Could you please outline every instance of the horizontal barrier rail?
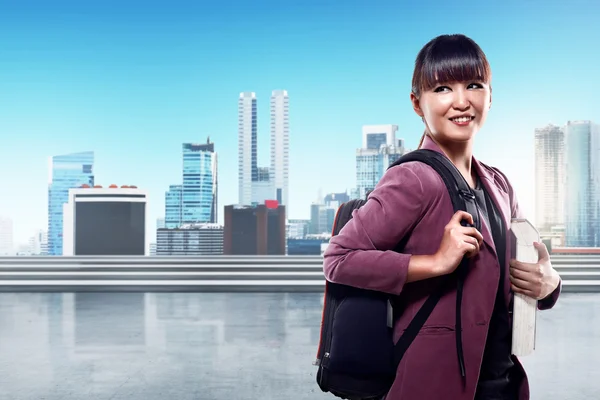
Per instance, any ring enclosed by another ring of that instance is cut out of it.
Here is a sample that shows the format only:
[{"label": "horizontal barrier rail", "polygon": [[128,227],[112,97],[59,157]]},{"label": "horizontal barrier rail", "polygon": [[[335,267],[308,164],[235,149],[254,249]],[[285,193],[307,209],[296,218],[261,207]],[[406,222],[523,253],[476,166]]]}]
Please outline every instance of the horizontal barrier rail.
[{"label": "horizontal barrier rail", "polygon": [[[0,257],[0,292],[28,292],[128,291],[211,292],[215,291],[224,292],[248,291],[265,292],[322,292],[325,280],[323,273],[323,258],[319,256],[223,256],[181,257],[118,257]],[[552,256],[552,263],[563,279],[564,292],[600,292],[600,258],[594,255],[570,256]]]}]

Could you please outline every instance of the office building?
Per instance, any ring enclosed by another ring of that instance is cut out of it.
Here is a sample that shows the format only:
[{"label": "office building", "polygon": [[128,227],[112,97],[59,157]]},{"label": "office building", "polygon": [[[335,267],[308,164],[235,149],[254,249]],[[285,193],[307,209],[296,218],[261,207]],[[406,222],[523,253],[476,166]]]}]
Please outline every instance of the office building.
[{"label": "office building", "polygon": [[171,229],[176,228],[182,225],[182,203],[183,185],[170,185],[168,190],[165,194],[165,222],[164,227]]},{"label": "office building", "polygon": [[600,247],[600,130],[598,125],[588,121],[569,121],[565,127],[566,149],[565,228],[566,247]]},{"label": "office building", "polygon": [[184,143],[182,146],[183,150],[183,176],[182,195],[181,199],[182,203],[182,224],[201,223],[217,223],[217,154],[214,149],[214,143],[210,142],[210,137],[205,144]]},{"label": "office building", "polygon": [[323,246],[328,244],[331,237],[331,235],[327,234],[322,234],[318,235],[308,235],[304,238],[287,238],[287,255],[303,255],[308,256],[312,255],[317,256],[321,255]]},{"label": "office building", "polygon": [[273,183],[270,176],[270,171],[268,167],[259,167],[256,181],[252,181],[252,190],[251,205],[264,204],[265,201],[274,199],[274,190]]},{"label": "office building", "polygon": [[28,254],[33,255],[47,255],[48,252],[47,247],[47,232],[43,230],[39,230],[36,234],[29,238],[27,248]]},{"label": "office building", "polygon": [[216,223],[218,216],[218,184],[217,171],[218,163],[214,145],[208,137],[205,144],[187,143],[182,144],[182,184],[170,185],[169,189],[165,194],[165,216],[164,227],[170,229],[177,228],[185,224],[204,223]]},{"label": "office building", "polygon": [[289,240],[289,238],[299,239],[304,238],[309,234],[310,223],[310,219],[288,219],[286,226],[286,236]]},{"label": "office building", "polygon": [[239,205],[250,205],[252,202],[252,183],[258,180],[257,149],[257,103],[256,94],[252,92],[244,92],[240,94],[238,102],[238,181]]},{"label": "office building", "polygon": [[270,162],[271,178],[273,182],[274,195],[273,199],[277,200],[279,204],[288,207],[289,193],[289,97],[287,91],[283,90],[276,90],[272,92],[270,108],[271,118],[271,145]]},{"label": "office building", "polygon": [[199,224],[187,224],[175,229],[170,229],[162,228],[157,230],[156,247],[156,255],[161,256],[188,256],[211,255],[223,255],[223,240],[224,230],[222,225],[211,223],[201,223]]},{"label": "office building", "polygon": [[268,201],[261,205],[251,206],[229,205],[225,207],[224,222],[224,255],[285,255],[286,250],[286,219],[285,206],[280,205],[275,201]]},{"label": "office building", "polygon": [[363,127],[362,134],[362,148],[356,150],[356,177],[357,187],[355,191],[351,192],[353,198],[365,198],[367,192],[373,190],[389,166],[407,152],[404,147],[399,147],[404,142],[396,140],[397,125],[368,125]]},{"label": "office building", "polygon": [[257,98],[255,92],[241,92],[238,102],[238,205],[245,206],[254,206],[262,204],[268,200],[277,200],[280,205],[287,205],[289,194],[289,98],[286,90],[276,90],[271,92],[270,105],[270,167],[258,167],[257,122]]},{"label": "office building", "polygon": [[84,184],[94,186],[94,176],[93,172],[94,164],[94,153],[91,151],[54,156],[50,160],[50,177],[48,189],[48,254],[57,256],[62,254],[63,244],[63,205],[69,201],[69,189],[77,188]]},{"label": "office building", "polygon": [[346,193],[330,193],[325,196],[323,200],[324,203],[327,207],[336,209],[336,210],[344,203],[349,201],[350,200],[350,196]]},{"label": "office building", "polygon": [[328,206],[324,204],[317,204],[313,203],[311,206],[311,217],[310,221],[309,234],[315,235],[316,234],[324,234],[331,233],[337,209]]},{"label": "office building", "polygon": [[115,185],[105,188],[99,186],[91,187],[83,187],[69,190],[68,202],[64,204],[63,249],[63,254],[70,256],[76,255],[99,256],[142,256],[149,255],[149,248],[150,236],[148,232],[149,221],[147,209],[147,193],[133,186],[124,186],[120,188]]},{"label": "office building", "polygon": [[535,130],[535,193],[536,215],[536,225],[542,235],[548,234],[554,229],[563,225],[565,213],[564,207],[565,169],[564,157],[565,153],[565,137],[563,128],[551,124]]}]

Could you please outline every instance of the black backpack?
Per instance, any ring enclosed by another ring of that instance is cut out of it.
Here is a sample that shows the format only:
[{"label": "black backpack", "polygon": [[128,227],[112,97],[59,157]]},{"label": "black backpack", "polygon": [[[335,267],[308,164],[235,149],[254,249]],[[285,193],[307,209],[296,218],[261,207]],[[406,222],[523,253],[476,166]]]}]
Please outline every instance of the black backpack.
[{"label": "black backpack", "polygon": [[[458,356],[463,379],[465,375],[462,351],[460,306],[462,299],[462,287],[467,269],[467,261],[465,257],[455,271],[441,279],[440,286],[430,296],[411,322],[397,343],[393,341],[393,321],[401,310],[393,307],[396,296],[385,293],[357,288],[326,281],[319,347],[315,363],[318,367],[316,379],[319,386],[323,392],[330,392],[341,399],[360,400],[377,400],[386,395],[393,383],[400,360],[433,310],[445,290],[455,284],[457,289],[456,326]],[[436,151],[421,149],[408,153],[392,164],[390,168],[405,162],[416,161],[422,162],[434,168],[444,181],[450,195],[455,212],[460,209],[472,214],[476,229],[480,230],[479,215],[474,195],[466,181],[449,159]],[[352,218],[352,212],[366,203],[367,199],[354,199],[338,207],[331,235],[337,235],[345,224]],[[401,242],[395,250],[402,251]]]}]

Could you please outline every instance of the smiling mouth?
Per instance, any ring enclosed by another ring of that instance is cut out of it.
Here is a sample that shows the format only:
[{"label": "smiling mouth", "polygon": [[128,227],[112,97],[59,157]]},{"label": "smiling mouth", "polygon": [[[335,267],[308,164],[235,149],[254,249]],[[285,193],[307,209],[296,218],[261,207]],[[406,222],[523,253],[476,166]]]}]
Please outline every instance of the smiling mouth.
[{"label": "smiling mouth", "polygon": [[469,122],[475,119],[475,117],[473,116],[462,116],[460,117],[452,118],[448,119],[451,120],[453,122],[460,123],[464,123]]}]

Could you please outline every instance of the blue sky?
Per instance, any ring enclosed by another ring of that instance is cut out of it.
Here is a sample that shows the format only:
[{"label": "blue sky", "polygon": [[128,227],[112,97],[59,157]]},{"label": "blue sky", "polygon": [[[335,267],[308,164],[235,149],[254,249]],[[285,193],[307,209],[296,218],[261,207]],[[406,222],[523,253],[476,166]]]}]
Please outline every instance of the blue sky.
[{"label": "blue sky", "polygon": [[410,149],[415,147],[424,128],[408,102],[414,57],[425,42],[442,33],[464,33],[476,40],[487,54],[493,69],[493,106],[486,125],[477,138],[476,157],[504,170],[512,180],[524,208],[533,220],[533,129],[548,123],[564,124],[568,120],[590,119],[600,123],[600,81],[596,72],[600,63],[598,47],[600,7],[597,1],[517,1],[487,2],[327,1],[113,1],[0,1],[0,214],[13,217],[17,241],[24,241],[37,229],[46,228],[48,156],[92,149],[96,154],[95,178],[99,184],[135,184],[150,191],[152,219],[164,214],[164,191],[181,181],[181,142],[204,142],[209,134],[219,154],[220,206],[237,202],[237,101],[240,91],[256,91],[258,100],[259,162],[266,167],[269,159],[269,95],[275,88],[288,90],[290,98],[290,218],[308,218],[311,204],[321,187],[324,193],[342,191],[355,186],[355,149],[361,145],[361,127],[365,124],[397,124]]}]

